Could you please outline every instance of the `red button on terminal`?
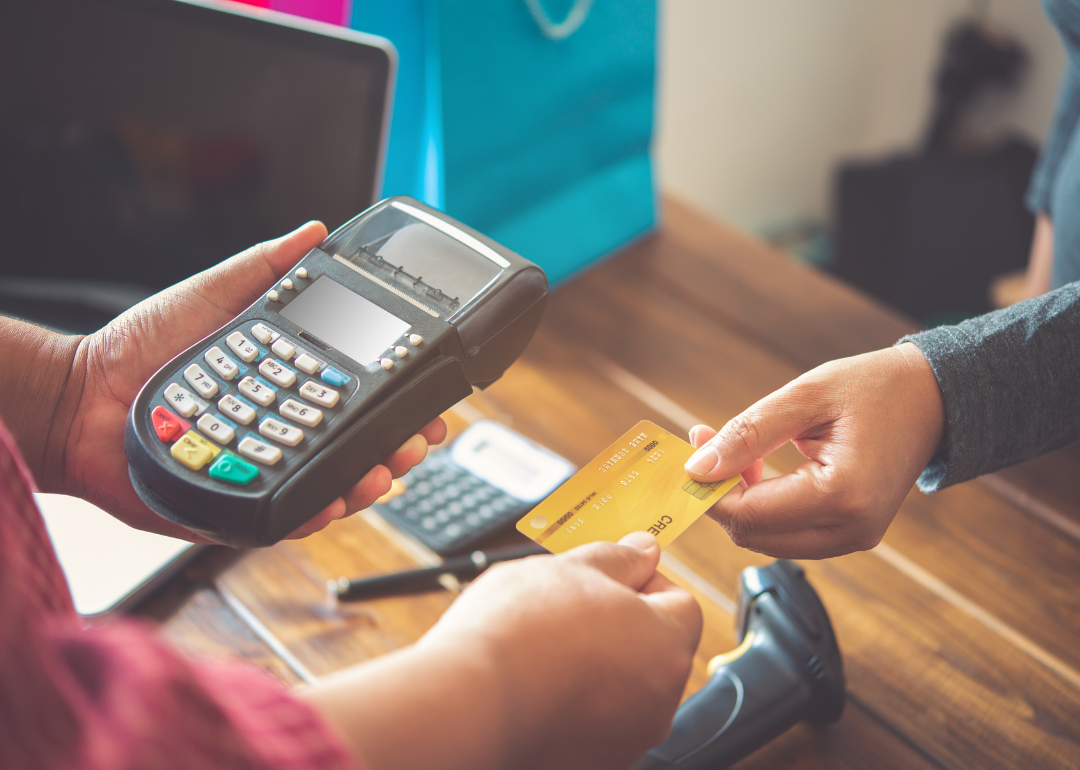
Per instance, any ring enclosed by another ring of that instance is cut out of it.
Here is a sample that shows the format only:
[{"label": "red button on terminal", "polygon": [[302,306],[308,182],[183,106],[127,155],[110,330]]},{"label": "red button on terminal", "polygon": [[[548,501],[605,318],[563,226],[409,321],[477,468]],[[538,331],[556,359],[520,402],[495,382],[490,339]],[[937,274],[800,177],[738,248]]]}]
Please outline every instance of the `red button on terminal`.
[{"label": "red button on terminal", "polygon": [[163,442],[169,442],[186,432],[191,427],[189,423],[185,421],[178,416],[161,406],[157,406],[152,412],[152,422],[158,438]]}]

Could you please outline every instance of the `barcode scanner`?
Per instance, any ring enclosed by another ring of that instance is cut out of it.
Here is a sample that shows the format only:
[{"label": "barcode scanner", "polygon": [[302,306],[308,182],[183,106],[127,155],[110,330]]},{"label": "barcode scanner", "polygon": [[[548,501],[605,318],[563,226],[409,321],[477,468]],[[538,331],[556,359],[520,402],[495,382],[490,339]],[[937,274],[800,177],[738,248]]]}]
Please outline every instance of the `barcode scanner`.
[{"label": "barcode scanner", "polygon": [[845,683],[840,652],[825,608],[798,565],[781,559],[768,566],[747,568],[741,574],[736,636],[740,643],[737,648],[710,661],[708,683],[678,709],[669,740],[648,752],[633,770],[697,770],[727,768],[804,719],[816,724],[829,724],[839,720],[845,701]]}]

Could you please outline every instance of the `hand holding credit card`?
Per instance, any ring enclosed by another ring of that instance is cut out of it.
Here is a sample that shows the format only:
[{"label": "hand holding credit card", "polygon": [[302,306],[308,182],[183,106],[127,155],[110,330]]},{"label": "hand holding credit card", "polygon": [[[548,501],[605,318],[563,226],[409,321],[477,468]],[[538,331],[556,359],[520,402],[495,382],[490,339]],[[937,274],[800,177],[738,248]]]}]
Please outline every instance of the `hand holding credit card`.
[{"label": "hand holding credit card", "polygon": [[741,480],[741,476],[707,484],[693,481],[684,469],[684,464],[696,450],[688,443],[649,421],[641,421],[535,507],[516,524],[518,530],[553,553],[560,553],[580,545],[597,541],[616,542],[632,531],[647,531],[656,536],[661,548],[665,547]]}]

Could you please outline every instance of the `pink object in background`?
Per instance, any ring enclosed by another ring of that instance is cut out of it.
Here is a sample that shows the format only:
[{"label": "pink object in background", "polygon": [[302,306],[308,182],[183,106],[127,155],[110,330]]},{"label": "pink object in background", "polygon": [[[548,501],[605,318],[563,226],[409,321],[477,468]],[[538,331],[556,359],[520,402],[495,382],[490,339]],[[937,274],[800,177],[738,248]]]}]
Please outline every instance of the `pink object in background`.
[{"label": "pink object in background", "polygon": [[351,0],[269,0],[269,7],[274,10],[337,25],[348,25],[350,18]]},{"label": "pink object in background", "polygon": [[351,12],[351,0],[234,0],[251,6],[271,9],[277,11],[337,25],[345,26],[349,24]]}]

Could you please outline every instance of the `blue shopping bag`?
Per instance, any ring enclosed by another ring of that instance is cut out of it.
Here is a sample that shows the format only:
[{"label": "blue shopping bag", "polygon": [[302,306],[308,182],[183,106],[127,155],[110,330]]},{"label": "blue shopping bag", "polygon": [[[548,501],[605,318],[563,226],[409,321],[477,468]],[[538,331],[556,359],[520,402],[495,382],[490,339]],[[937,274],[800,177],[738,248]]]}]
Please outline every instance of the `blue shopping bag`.
[{"label": "blue shopping bag", "polygon": [[393,3],[354,0],[352,27],[388,37],[399,50],[399,69],[384,192],[418,197],[487,234],[544,267],[554,282],[653,228],[656,214],[650,146],[653,122],[656,24],[656,0],[397,0]]}]

